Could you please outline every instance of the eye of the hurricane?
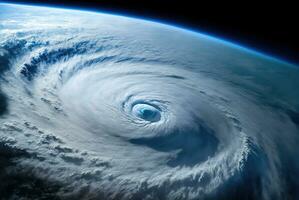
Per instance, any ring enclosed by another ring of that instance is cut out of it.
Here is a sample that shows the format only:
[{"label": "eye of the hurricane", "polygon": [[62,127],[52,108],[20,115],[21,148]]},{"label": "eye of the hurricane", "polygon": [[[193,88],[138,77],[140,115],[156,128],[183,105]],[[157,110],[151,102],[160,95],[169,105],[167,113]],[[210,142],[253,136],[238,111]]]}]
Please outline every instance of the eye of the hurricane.
[{"label": "eye of the hurricane", "polygon": [[161,116],[160,112],[157,108],[153,106],[148,104],[141,103],[136,105],[135,104],[132,110],[133,114],[137,117],[144,120],[152,122],[156,122],[160,120]]}]

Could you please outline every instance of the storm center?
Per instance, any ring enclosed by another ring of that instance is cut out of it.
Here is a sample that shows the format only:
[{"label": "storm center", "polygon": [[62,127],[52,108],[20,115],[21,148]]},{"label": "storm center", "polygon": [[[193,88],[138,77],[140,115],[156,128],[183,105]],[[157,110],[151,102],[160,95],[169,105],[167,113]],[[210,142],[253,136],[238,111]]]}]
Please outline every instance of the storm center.
[{"label": "storm center", "polygon": [[132,111],[135,116],[141,119],[152,122],[156,122],[160,120],[161,116],[160,111],[158,109],[151,105],[147,104],[137,104],[133,107]]}]

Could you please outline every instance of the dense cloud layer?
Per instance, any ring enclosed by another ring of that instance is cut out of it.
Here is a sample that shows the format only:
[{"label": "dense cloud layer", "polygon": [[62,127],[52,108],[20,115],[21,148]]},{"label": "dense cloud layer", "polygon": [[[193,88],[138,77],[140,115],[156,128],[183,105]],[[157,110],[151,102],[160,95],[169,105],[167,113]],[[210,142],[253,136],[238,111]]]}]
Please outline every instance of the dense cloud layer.
[{"label": "dense cloud layer", "polygon": [[76,11],[0,4],[0,52],[1,78],[0,113],[1,117],[0,148],[1,177],[9,181],[0,183],[0,194],[6,199],[24,198],[33,199],[45,198],[106,199],[297,199],[299,183],[295,177],[299,175],[299,163],[296,158],[298,139],[299,93],[296,87],[299,83],[299,70],[295,67],[207,36],[159,24],[121,17]]}]

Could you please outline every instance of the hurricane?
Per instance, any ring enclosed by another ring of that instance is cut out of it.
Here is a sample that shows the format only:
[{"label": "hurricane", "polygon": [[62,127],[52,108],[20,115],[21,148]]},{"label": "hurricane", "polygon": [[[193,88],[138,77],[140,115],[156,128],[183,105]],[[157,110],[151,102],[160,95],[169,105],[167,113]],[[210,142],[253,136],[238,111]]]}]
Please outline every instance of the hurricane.
[{"label": "hurricane", "polygon": [[299,163],[298,157],[299,147],[299,67],[207,35],[159,23],[115,15],[74,10],[9,4],[1,3],[0,8],[0,160],[0,193],[3,199],[195,199],[299,199],[298,187]]}]

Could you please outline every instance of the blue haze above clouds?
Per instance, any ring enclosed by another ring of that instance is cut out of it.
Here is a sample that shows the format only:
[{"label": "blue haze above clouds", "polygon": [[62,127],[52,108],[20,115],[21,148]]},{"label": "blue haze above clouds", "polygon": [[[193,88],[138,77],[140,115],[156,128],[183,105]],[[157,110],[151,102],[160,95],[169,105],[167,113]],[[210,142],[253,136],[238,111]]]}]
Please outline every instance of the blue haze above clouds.
[{"label": "blue haze above clouds", "polygon": [[0,86],[0,178],[0,193],[3,199],[38,199],[42,198],[57,199],[252,199],[298,199],[299,175],[298,147],[299,133],[299,72],[298,67],[253,52],[229,43],[197,33],[157,23],[106,14],[60,9],[7,4],[1,3],[0,8]]}]

